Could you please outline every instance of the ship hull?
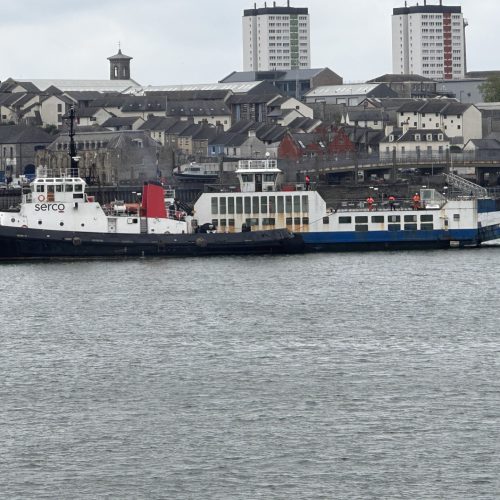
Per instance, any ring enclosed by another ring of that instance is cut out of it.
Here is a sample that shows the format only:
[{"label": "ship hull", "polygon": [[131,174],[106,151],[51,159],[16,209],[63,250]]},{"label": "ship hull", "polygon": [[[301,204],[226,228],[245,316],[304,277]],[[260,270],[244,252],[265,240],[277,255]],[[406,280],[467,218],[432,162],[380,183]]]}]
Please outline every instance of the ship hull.
[{"label": "ship hull", "polygon": [[152,256],[181,256],[235,255],[295,253],[304,251],[302,239],[286,230],[275,230],[238,233],[152,234],[127,234],[54,231],[0,226],[0,260],[44,259],[57,258],[129,257]]}]

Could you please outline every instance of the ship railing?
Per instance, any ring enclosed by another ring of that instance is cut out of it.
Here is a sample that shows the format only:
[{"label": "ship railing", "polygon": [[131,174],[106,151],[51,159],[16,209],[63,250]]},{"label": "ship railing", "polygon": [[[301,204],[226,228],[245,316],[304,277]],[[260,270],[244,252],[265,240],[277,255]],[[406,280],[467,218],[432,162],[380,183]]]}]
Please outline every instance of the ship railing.
[{"label": "ship railing", "polygon": [[262,169],[277,169],[277,160],[273,159],[267,159],[263,160],[259,159],[254,159],[252,160],[240,160],[238,163],[238,170]]}]

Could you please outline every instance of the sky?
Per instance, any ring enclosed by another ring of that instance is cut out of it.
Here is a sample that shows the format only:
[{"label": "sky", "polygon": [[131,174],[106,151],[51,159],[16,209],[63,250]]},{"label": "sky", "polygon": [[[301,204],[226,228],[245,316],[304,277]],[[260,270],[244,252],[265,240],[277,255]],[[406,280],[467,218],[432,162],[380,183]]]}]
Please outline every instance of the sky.
[{"label": "sky", "polygon": [[[207,83],[217,82],[232,72],[242,70],[242,17],[244,9],[253,8],[254,0],[18,0],[0,0],[0,82],[10,77],[22,79],[109,79],[109,57],[117,53],[119,42],[123,53],[131,57],[131,77],[142,85],[161,85]],[[391,17],[393,7],[404,7],[404,0],[290,0],[291,7],[308,7],[310,16],[312,68],[328,67],[344,78],[345,82],[362,82],[392,72]],[[500,70],[500,27],[500,0],[443,0],[443,5],[460,5],[469,25],[466,32],[468,71]],[[408,6],[416,5],[417,0],[408,0]],[[286,5],[286,0],[277,0],[277,5]],[[440,0],[428,0],[428,4],[438,4]],[[264,0],[259,0],[256,5],[263,8]]]}]

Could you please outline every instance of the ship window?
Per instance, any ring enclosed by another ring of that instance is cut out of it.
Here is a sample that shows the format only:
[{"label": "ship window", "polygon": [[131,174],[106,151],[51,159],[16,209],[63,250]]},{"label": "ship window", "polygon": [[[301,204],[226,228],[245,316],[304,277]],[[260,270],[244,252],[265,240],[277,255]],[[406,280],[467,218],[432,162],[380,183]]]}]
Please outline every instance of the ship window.
[{"label": "ship window", "polygon": [[301,196],[297,195],[293,197],[294,199],[294,212],[300,212],[300,197]]},{"label": "ship window", "polygon": [[308,212],[309,210],[309,199],[307,195],[303,195],[302,198],[302,211],[304,212]]},{"label": "ship window", "polygon": [[286,219],[286,223],[287,227],[289,225],[291,226],[292,225],[292,221],[293,221],[292,217],[287,217]]},{"label": "ship window", "polygon": [[291,213],[292,211],[292,196],[285,196],[285,209],[286,213]]},{"label": "ship window", "polygon": [[283,196],[278,196],[277,199],[277,212],[282,214],[283,212],[284,214],[284,201]]},{"label": "ship window", "polygon": [[258,196],[254,196],[253,198],[252,196],[252,207],[254,215],[259,213],[259,198]]},{"label": "ship window", "polygon": [[214,214],[218,214],[218,201],[217,197],[212,197],[211,202],[211,214],[216,215]]},{"label": "ship window", "polygon": [[340,225],[341,224],[351,224],[352,222],[352,218],[349,216],[340,216],[338,221]]},{"label": "ship window", "polygon": [[368,232],[368,225],[366,224],[355,224],[355,231],[360,232]]},{"label": "ship window", "polygon": [[274,182],[275,178],[275,174],[264,174],[263,177],[264,182]]},{"label": "ship window", "polygon": [[220,227],[226,227],[227,225],[227,220],[225,219],[220,219]]},{"label": "ship window", "polygon": [[235,226],[235,219],[228,219],[228,226],[233,227]]},{"label": "ship window", "polygon": [[374,223],[384,223],[384,216],[372,216],[371,218],[371,222]]},{"label": "ship window", "polygon": [[330,220],[331,219],[327,216],[326,216],[324,217],[323,218],[323,224],[329,224]]},{"label": "ship window", "polygon": [[42,220],[38,220],[38,224],[41,225],[42,225]]},{"label": "ship window", "polygon": [[241,198],[236,198],[236,213],[238,214],[242,214],[243,212],[243,199]]},{"label": "ship window", "polygon": [[63,185],[59,185],[61,184],[55,186],[56,190],[56,192],[63,192]]},{"label": "ship window", "polygon": [[459,221],[460,219],[460,214],[453,214],[453,220],[455,221]]},{"label": "ship window", "polygon": [[262,224],[264,225],[268,225],[273,226],[275,225],[275,218],[263,218],[262,220]]},{"label": "ship window", "polygon": [[368,223],[368,216],[356,216],[355,219],[355,223],[358,224],[364,224]]},{"label": "ship window", "polygon": [[248,183],[253,181],[253,174],[242,174],[242,181]]},{"label": "ship window", "polygon": [[407,223],[416,223],[417,221],[417,216],[415,215],[405,215],[404,218],[404,222]]},{"label": "ship window", "polygon": [[218,220],[216,219],[212,219],[211,224],[212,222],[212,225],[216,228],[218,225]]},{"label": "ship window", "polygon": [[244,213],[246,214],[250,214],[251,212],[251,198],[249,197],[245,197],[244,200]]},{"label": "ship window", "polygon": [[227,200],[227,213],[229,214],[233,214],[235,213],[234,198],[235,197],[228,197]]},{"label": "ship window", "polygon": [[59,224],[60,226],[64,226],[64,222],[60,222]]},{"label": "ship window", "polygon": [[77,192],[82,192],[83,190],[83,186],[80,184],[76,184],[74,187],[74,191]]},{"label": "ship window", "polygon": [[433,215],[431,214],[424,214],[420,216],[420,221],[423,222],[433,222]]},{"label": "ship window", "polygon": [[302,220],[302,224],[304,225],[308,225],[309,223],[309,217],[303,217]]},{"label": "ship window", "polygon": [[400,215],[389,215],[388,218],[388,222],[391,223],[399,223],[401,219]]},{"label": "ship window", "polygon": [[404,230],[417,230],[417,224],[415,223],[405,223],[404,226]]},{"label": "ship window", "polygon": [[397,231],[401,230],[401,228],[400,224],[388,224],[388,230],[391,231]]},{"label": "ship window", "polygon": [[262,196],[261,199],[261,213],[263,214],[267,214],[268,210],[267,200],[267,196]]},{"label": "ship window", "polygon": [[65,187],[65,191],[68,192],[73,192],[73,185],[71,184],[66,184]]},{"label": "ship window", "polygon": [[276,205],[276,197],[274,196],[270,196],[269,199],[269,213],[271,214],[275,213]]},{"label": "ship window", "polygon": [[422,223],[421,226],[421,230],[432,230],[434,229],[433,224],[434,223]]},{"label": "ship window", "polygon": [[294,224],[296,225],[300,225],[301,223],[301,218],[299,217],[294,217]]},{"label": "ship window", "polygon": [[226,199],[225,197],[221,197],[219,201],[220,202],[219,213],[223,215],[227,214],[226,213]]},{"label": "ship window", "polygon": [[36,192],[44,192],[45,190],[45,186],[43,185],[37,185],[36,188]]}]

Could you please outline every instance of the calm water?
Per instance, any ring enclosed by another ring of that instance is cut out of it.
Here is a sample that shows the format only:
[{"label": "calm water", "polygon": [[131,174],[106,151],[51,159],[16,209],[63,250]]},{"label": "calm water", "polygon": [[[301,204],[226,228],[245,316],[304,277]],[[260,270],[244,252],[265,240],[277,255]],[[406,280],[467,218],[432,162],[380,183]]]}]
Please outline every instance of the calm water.
[{"label": "calm water", "polygon": [[68,262],[0,265],[3,314],[0,338],[0,494],[1,498],[330,499],[387,498],[465,499],[500,498],[500,251],[500,247],[481,250],[318,255],[307,256]]}]

